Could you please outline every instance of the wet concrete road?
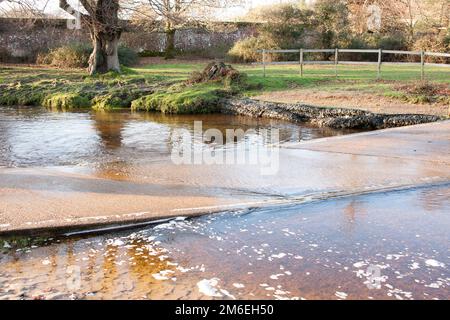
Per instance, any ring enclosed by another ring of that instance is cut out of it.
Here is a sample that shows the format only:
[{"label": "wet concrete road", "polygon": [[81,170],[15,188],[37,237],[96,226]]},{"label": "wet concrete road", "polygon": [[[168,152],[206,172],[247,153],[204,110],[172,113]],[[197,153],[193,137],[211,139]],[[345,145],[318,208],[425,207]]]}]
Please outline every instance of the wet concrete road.
[{"label": "wet concrete road", "polygon": [[254,165],[175,165],[169,160],[168,155],[151,161],[121,162],[92,166],[63,166],[43,168],[0,168],[0,232],[29,229],[156,219],[162,217],[195,215],[202,213],[286,203],[300,203],[343,195],[357,194],[415,186],[427,186],[450,181],[450,121],[436,123],[294,143],[288,141],[281,146],[279,160],[279,171],[273,176],[261,175],[261,167]]}]

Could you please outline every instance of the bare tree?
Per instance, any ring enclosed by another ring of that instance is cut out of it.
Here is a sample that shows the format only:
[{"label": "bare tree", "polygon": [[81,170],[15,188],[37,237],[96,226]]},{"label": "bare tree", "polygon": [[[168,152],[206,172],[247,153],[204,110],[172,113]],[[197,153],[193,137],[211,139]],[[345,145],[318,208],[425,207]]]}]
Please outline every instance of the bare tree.
[{"label": "bare tree", "polygon": [[42,9],[38,7],[35,0],[22,1],[20,0],[6,0],[4,1],[0,0],[0,4],[3,4],[0,7],[0,17],[15,18],[22,18],[33,19],[44,18],[45,16]]},{"label": "bare tree", "polygon": [[412,43],[416,37],[418,31],[429,31],[435,29],[446,31],[449,26],[450,10],[450,0],[354,0],[347,0],[352,17],[351,21],[354,31],[361,33],[365,32],[367,28],[367,10],[372,4],[377,6],[381,9],[382,32],[402,31],[407,37],[408,42]]},{"label": "bare tree", "polygon": [[[66,12],[73,16],[81,22],[82,26],[87,27],[93,44],[93,51],[90,57],[88,70],[90,74],[99,73],[103,73],[109,71],[115,71],[120,72],[120,65],[118,55],[118,50],[119,42],[122,31],[118,14],[120,9],[119,0],[79,0],[83,10],[78,10],[72,7],[67,0],[59,0],[59,7]],[[35,0],[7,0],[23,12],[22,17],[36,16],[39,12],[43,13],[44,9],[39,7],[39,1]],[[47,0],[45,4],[54,0]]]},{"label": "bare tree", "polygon": [[151,10],[159,19],[163,24],[166,37],[165,50],[165,57],[169,59],[173,58],[175,54],[175,34],[178,29],[191,22],[201,20],[205,20],[210,14],[212,10],[229,6],[243,3],[243,0],[147,0]]},{"label": "bare tree", "polygon": [[120,72],[120,65],[118,55],[118,50],[119,42],[122,31],[118,15],[119,9],[119,0],[79,0],[86,13],[74,9],[66,0],[59,0],[59,4],[60,8],[80,19],[83,24],[88,28],[93,46],[93,51],[89,60],[89,74],[102,73],[109,71],[115,71]]}]

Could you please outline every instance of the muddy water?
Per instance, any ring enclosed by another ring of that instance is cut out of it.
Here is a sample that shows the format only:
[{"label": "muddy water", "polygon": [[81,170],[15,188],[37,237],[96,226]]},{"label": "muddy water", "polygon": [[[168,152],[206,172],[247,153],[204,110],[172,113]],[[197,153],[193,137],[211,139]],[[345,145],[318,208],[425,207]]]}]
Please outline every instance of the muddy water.
[{"label": "muddy water", "polygon": [[172,149],[171,134],[175,128],[184,128],[194,133],[194,121],[203,121],[203,131],[212,128],[219,129],[225,134],[225,129],[255,129],[255,132],[248,135],[241,141],[236,141],[235,144],[242,144],[260,134],[260,130],[272,127],[280,129],[280,142],[292,142],[342,134],[351,132],[293,124],[288,122],[223,115],[188,115],[178,116],[155,113],[105,112],[52,112],[38,108],[10,108],[0,107],[0,166],[21,167],[34,166],[58,166],[62,165],[93,166],[112,162],[129,165],[141,161],[153,161],[165,159],[169,156]]},{"label": "muddy water", "polygon": [[450,211],[450,184],[440,186],[349,197],[288,207],[227,212],[191,219],[179,218],[170,222],[135,230],[87,237],[64,237],[48,240],[45,245],[4,252],[0,257],[0,298],[48,298],[101,299],[105,298],[146,299],[210,299],[215,298],[234,299],[447,299],[450,295],[450,258],[449,241]]},{"label": "muddy water", "polygon": [[[312,193],[321,197],[303,197],[308,201],[300,205],[225,212],[200,218],[180,219],[152,227],[87,237],[61,237],[23,248],[9,248],[9,243],[0,241],[0,299],[64,298],[95,299],[107,298],[166,299],[209,299],[213,298],[238,299],[439,299],[448,298],[450,277],[449,226],[450,188],[443,164],[431,166],[423,162],[368,157],[361,159],[352,155],[333,155],[333,164],[338,170],[323,170],[329,162],[328,154],[305,151],[298,158],[298,150],[282,149],[280,171],[276,176],[263,178],[256,174],[257,168],[242,168],[174,166],[167,160],[171,152],[171,132],[178,127],[193,131],[193,121],[203,120],[203,128],[257,130],[234,144],[244,144],[246,139],[256,141],[261,129],[272,127],[279,128],[282,142],[292,142],[342,134],[346,132],[297,125],[285,122],[220,115],[192,116],[167,116],[155,114],[77,112],[53,113],[40,109],[0,108],[0,167],[38,167],[55,166],[76,172],[89,172],[106,180],[89,184],[83,179],[52,177],[51,182],[39,183],[39,176],[30,176],[24,188],[35,194],[45,186],[46,191],[63,191],[113,194],[120,192],[106,184],[119,180],[124,183],[139,182],[128,189],[121,183],[119,191],[134,196],[128,207],[139,199],[135,195],[171,194],[163,201],[173,202],[173,195],[179,193],[192,197],[201,194],[228,195],[233,199],[243,194],[253,200],[260,194],[269,198],[294,197]],[[362,190],[381,190],[383,186],[424,185],[424,181],[428,187],[357,196]],[[5,173],[2,187],[7,188],[16,182]],[[323,194],[338,194],[336,190],[349,196],[333,200]],[[103,203],[107,197],[95,198],[89,202]],[[161,197],[146,204],[146,209],[155,202],[162,201]],[[183,199],[181,206],[194,206]],[[430,180],[441,183],[430,187]],[[315,175],[308,174],[313,167]]]}]

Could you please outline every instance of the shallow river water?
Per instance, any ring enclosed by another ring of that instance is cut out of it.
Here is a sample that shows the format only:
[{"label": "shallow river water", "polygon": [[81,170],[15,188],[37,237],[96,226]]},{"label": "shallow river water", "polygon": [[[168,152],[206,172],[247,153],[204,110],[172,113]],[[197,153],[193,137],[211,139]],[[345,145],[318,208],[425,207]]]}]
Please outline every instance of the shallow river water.
[{"label": "shallow river water", "polygon": [[[62,235],[19,248],[11,248],[8,239],[0,239],[0,299],[213,299],[448,299],[450,282],[450,183],[442,181],[434,184],[412,186],[399,190],[342,196],[319,200],[313,197],[305,203],[222,212],[195,218],[182,217],[135,229],[91,235]],[[293,142],[349,133],[277,121],[220,115],[190,116],[172,116],[123,112],[108,113],[90,112],[53,113],[40,109],[18,108],[0,108],[0,166],[11,167],[81,166],[90,168],[107,163],[118,170],[123,166],[166,159],[171,153],[171,133],[174,128],[185,128],[193,132],[193,120],[202,120],[204,128],[231,129],[257,129],[253,136],[259,136],[259,130],[272,127],[279,128],[282,142]],[[239,144],[255,137],[250,136],[234,143]]]},{"label": "shallow river water", "polygon": [[171,136],[174,129],[188,129],[194,136],[194,121],[202,121],[203,130],[214,128],[222,131],[225,136],[225,129],[255,129],[254,133],[247,134],[244,139],[234,143],[242,144],[260,134],[261,129],[278,128],[280,132],[280,142],[294,142],[350,133],[350,131],[321,128],[305,125],[299,125],[284,121],[215,114],[211,115],[166,115],[158,113],[100,112],[52,112],[39,108],[10,108],[0,107],[0,166],[46,166],[103,164],[108,162],[129,163],[144,161],[154,161],[169,157],[172,145]]}]

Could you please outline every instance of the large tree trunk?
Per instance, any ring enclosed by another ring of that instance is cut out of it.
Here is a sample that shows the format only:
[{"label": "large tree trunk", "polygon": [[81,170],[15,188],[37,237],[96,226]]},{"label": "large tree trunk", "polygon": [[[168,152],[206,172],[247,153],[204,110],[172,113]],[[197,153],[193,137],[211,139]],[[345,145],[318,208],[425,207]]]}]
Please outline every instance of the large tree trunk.
[{"label": "large tree trunk", "polygon": [[165,31],[166,36],[165,51],[165,59],[173,59],[175,56],[175,35],[176,29],[174,28],[169,24],[167,24]]},{"label": "large tree trunk", "polygon": [[89,62],[89,68],[88,70],[91,75],[97,73],[104,73],[109,71],[113,71],[120,72],[120,66],[118,54],[118,50],[120,35],[119,31],[104,32],[100,32],[95,29],[91,31],[91,36],[93,44],[93,51],[90,57]]},{"label": "large tree trunk", "polygon": [[60,8],[79,19],[89,28],[91,38],[93,45],[93,51],[89,59],[89,72],[91,75],[97,73],[104,73],[110,71],[120,72],[120,67],[118,53],[118,47],[122,29],[119,22],[118,12],[119,10],[119,0],[80,0],[87,14],[74,9],[66,0],[59,0],[59,4]]}]

